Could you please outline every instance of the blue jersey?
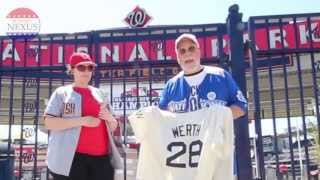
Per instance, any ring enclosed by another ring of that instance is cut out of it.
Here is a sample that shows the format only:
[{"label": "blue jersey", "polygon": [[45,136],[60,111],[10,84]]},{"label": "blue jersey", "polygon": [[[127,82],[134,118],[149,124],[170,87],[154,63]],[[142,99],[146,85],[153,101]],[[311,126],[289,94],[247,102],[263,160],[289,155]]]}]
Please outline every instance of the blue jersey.
[{"label": "blue jersey", "polygon": [[190,76],[186,76],[181,72],[167,82],[163,90],[162,94],[160,98],[159,106],[161,109],[168,110],[172,112],[186,112],[193,111],[216,104],[224,105],[225,106],[236,105],[240,107],[245,113],[247,110],[247,102],[245,98],[237,85],[230,74],[222,68],[216,67],[204,66],[204,69],[200,73]]}]

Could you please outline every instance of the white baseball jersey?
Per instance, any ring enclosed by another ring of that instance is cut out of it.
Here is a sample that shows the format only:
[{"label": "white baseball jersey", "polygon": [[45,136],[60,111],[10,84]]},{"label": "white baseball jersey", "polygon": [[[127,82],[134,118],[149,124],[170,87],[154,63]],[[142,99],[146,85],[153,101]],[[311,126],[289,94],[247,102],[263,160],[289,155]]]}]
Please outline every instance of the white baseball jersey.
[{"label": "white baseball jersey", "polygon": [[233,180],[233,146],[234,142],[232,114],[230,108],[219,105],[215,105],[211,107],[192,112],[184,113],[175,113],[161,110],[157,107],[149,107],[141,109],[132,114],[129,119],[137,139],[141,144],[137,174],[137,180],[229,180]]}]

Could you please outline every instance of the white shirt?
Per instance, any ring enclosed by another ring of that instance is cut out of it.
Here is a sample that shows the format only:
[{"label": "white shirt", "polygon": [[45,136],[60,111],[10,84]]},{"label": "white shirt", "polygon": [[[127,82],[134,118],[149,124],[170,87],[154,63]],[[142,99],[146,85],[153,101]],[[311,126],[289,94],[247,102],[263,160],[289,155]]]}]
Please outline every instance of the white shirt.
[{"label": "white shirt", "polygon": [[137,179],[142,180],[233,180],[233,142],[234,144],[232,113],[230,108],[218,105],[211,107],[188,113],[175,113],[163,111],[156,107],[149,107],[138,110],[129,117],[130,122],[137,138],[141,145],[137,174]]}]

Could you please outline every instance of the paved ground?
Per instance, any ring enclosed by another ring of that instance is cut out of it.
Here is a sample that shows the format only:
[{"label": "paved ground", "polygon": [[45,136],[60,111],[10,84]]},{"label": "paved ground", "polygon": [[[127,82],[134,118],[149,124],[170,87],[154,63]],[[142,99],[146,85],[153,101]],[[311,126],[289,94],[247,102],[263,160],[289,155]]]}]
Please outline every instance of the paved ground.
[{"label": "paved ground", "polygon": [[[134,149],[127,149],[127,158],[126,162],[127,166],[126,175],[126,180],[135,180],[136,175],[137,163],[137,151]],[[124,176],[125,174],[123,170],[121,171],[116,171],[116,176],[115,180],[124,180]]]}]

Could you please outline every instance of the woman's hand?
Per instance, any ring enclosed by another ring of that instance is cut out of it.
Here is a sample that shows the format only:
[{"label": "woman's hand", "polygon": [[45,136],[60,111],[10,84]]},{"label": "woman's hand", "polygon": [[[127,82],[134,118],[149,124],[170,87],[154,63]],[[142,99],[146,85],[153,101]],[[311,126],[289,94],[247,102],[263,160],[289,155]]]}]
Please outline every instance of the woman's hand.
[{"label": "woman's hand", "polygon": [[110,112],[107,108],[105,104],[101,104],[100,107],[99,118],[104,120],[108,121],[110,120],[112,116]]},{"label": "woman's hand", "polygon": [[114,131],[117,128],[118,124],[117,120],[114,118],[108,109],[106,104],[101,104],[100,107],[99,118],[105,120],[110,128],[112,130],[110,131]]},{"label": "woman's hand", "polygon": [[76,118],[67,119],[59,117],[52,117],[48,115],[44,117],[44,120],[45,128],[49,130],[55,130],[55,131],[68,129],[71,128],[84,126],[87,127],[96,127],[100,124],[101,120],[97,118],[91,117],[93,116],[88,116]]},{"label": "woman's hand", "polygon": [[99,125],[101,121],[99,118],[97,118],[90,116],[84,116],[86,117],[81,117],[82,122],[82,126],[89,127],[95,127],[99,126]]}]

